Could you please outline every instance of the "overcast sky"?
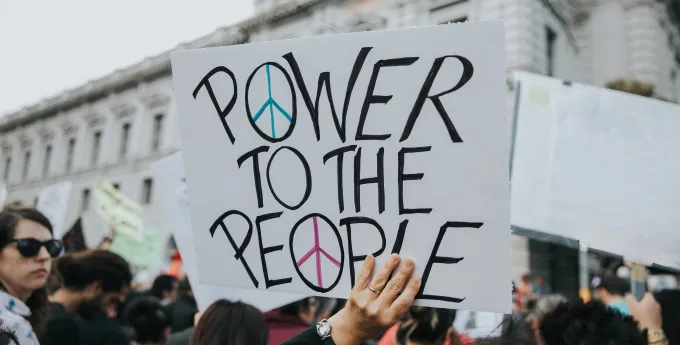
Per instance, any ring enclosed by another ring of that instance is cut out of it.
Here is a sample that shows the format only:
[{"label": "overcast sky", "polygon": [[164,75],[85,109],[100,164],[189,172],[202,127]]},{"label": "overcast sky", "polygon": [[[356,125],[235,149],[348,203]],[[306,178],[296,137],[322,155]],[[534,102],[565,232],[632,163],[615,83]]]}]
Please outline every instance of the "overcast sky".
[{"label": "overcast sky", "polygon": [[219,27],[232,24],[248,17],[254,13],[252,0],[13,0],[0,0],[0,96],[0,116],[84,83],[89,80],[103,76],[117,69],[137,62],[148,56],[168,50],[180,43],[202,36]]}]

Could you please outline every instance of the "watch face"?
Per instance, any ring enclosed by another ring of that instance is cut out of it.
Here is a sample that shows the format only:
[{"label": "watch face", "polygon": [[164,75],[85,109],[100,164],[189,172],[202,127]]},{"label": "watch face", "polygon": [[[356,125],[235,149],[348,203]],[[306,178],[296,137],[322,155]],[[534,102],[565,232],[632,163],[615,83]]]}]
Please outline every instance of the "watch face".
[{"label": "watch face", "polygon": [[322,338],[327,337],[330,333],[331,329],[330,325],[326,322],[319,322],[316,326],[318,335],[322,337]]}]

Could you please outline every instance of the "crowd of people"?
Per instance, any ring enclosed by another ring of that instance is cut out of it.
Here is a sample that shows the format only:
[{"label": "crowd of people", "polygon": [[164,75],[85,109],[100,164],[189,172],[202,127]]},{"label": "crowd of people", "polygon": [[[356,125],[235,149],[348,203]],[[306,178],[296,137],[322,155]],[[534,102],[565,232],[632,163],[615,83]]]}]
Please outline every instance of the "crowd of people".
[{"label": "crowd of people", "polygon": [[346,300],[310,297],[271,311],[264,312],[242,301],[218,300],[199,314],[188,280],[167,275],[157,276],[149,290],[141,291],[134,289],[132,269],[124,258],[106,249],[96,249],[64,254],[62,241],[53,238],[50,221],[34,208],[15,205],[0,210],[0,345],[256,345],[352,345],[367,344],[390,345],[466,345],[478,344],[577,345],[680,345],[680,291],[670,290],[645,295],[640,301],[626,294],[619,282],[605,276],[595,287],[597,299],[586,302],[549,294],[547,290],[520,290],[533,298],[532,305],[508,316],[502,324],[501,336],[472,339],[453,326],[457,311],[413,306],[420,287],[420,277],[413,276],[414,262],[394,254],[382,267],[375,267],[375,258],[368,256],[357,276],[355,285]]}]

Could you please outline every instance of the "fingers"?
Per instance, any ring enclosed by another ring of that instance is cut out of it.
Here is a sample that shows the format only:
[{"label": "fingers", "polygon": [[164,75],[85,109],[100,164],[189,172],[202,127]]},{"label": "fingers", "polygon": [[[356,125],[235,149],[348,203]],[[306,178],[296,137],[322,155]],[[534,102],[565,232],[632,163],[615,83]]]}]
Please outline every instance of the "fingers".
[{"label": "fingers", "polygon": [[396,298],[389,308],[392,315],[394,315],[394,320],[397,320],[403,316],[413,304],[416,297],[420,289],[421,283],[420,277],[414,276],[408,282],[403,292]]},{"label": "fingers", "polygon": [[414,264],[413,260],[409,259],[404,259],[401,263],[386,286],[384,290],[380,295],[380,299],[387,305],[391,305],[395,300],[407,283],[413,272],[414,268]]},{"label": "fingers", "polygon": [[365,260],[360,271],[355,284],[354,289],[362,290],[367,287],[371,277],[373,270],[375,266],[375,259],[372,255],[368,255]]},{"label": "fingers", "polygon": [[401,258],[396,254],[392,254],[385,263],[383,267],[375,276],[371,281],[369,286],[373,289],[379,293],[384,289],[390,276],[399,263]]}]

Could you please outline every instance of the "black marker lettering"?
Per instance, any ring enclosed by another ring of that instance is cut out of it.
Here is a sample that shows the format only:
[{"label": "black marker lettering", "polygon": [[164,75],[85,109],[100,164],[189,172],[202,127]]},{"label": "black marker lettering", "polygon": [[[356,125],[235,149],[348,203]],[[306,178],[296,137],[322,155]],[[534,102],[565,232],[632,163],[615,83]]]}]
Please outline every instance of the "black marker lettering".
[{"label": "black marker lettering", "polygon": [[243,162],[252,157],[253,159],[253,173],[255,185],[257,200],[258,204],[258,208],[263,208],[263,200],[261,178],[260,173],[259,160],[258,156],[260,153],[267,152],[269,148],[268,146],[261,146],[247,152],[237,159],[237,163],[240,169]]},{"label": "black marker lettering", "polygon": [[[419,117],[426,99],[430,99],[441,117],[446,127],[452,142],[458,143],[463,141],[452,122],[446,111],[440,98],[461,88],[472,78],[474,72],[474,68],[472,64],[467,58],[456,55],[452,55],[436,58],[426,79],[416,100],[413,108],[409,116],[400,140],[402,142],[409,138],[416,121]],[[446,58],[456,58],[462,63],[463,71],[460,79],[456,85],[450,89],[434,95],[428,95],[439,72]]]},{"label": "black marker lettering", "polygon": [[354,194],[355,212],[361,212],[361,199],[360,188],[362,185],[376,183],[378,186],[378,206],[380,215],[385,211],[385,194],[384,171],[384,148],[379,148],[377,155],[377,176],[369,178],[361,178],[361,155],[362,149],[360,146],[354,158]]},{"label": "black marker lettering", "polygon": [[277,251],[283,250],[283,245],[272,246],[268,247],[264,247],[263,242],[263,237],[260,224],[265,221],[272,219],[279,218],[283,212],[278,212],[276,213],[272,213],[261,215],[256,217],[255,223],[258,234],[259,243],[260,255],[262,266],[263,271],[265,279],[265,285],[267,289],[274,286],[291,283],[292,281],[292,277],[273,280],[270,280],[269,277],[265,255]]},{"label": "black marker lettering", "polygon": [[373,219],[366,217],[348,217],[340,220],[340,226],[346,226],[347,231],[349,264],[351,283],[351,288],[353,288],[355,284],[355,274],[354,263],[365,260],[368,255],[362,255],[354,256],[352,242],[352,233],[351,224],[367,224],[371,225],[377,230],[381,238],[381,248],[372,254],[375,258],[384,252],[386,245],[386,239],[384,231],[380,225]]},{"label": "black marker lettering", "polygon": [[[393,96],[377,95],[374,94],[378,76],[381,68],[388,67],[409,66],[416,62],[419,58],[417,57],[407,57],[403,58],[398,58],[394,59],[380,60],[375,64],[368,84],[364,101],[360,114],[355,140],[386,140],[392,135],[390,134],[377,135],[365,134],[363,132],[368,111],[371,104],[387,104]],[[389,121],[389,119],[383,119],[383,121]]]},{"label": "black marker lettering", "polygon": [[319,114],[319,104],[323,86],[325,86],[331,112],[336,130],[342,142],[346,142],[346,117],[350,100],[354,86],[368,54],[372,48],[370,47],[363,47],[359,53],[355,61],[347,86],[344,104],[342,114],[342,118],[338,119],[333,100],[332,95],[330,79],[330,72],[323,72],[319,75],[315,103],[312,102],[299,66],[293,54],[289,53],[283,56],[290,66],[300,92],[311,117],[317,141],[320,141]]},{"label": "black marker lettering", "polygon": [[351,145],[343,147],[331,151],[323,156],[324,165],[329,159],[337,156],[337,177],[338,201],[339,211],[341,214],[344,210],[344,201],[343,178],[343,171],[344,153],[353,151],[356,149],[356,145]]},{"label": "black marker lettering", "polygon": [[407,218],[400,223],[397,235],[394,243],[393,248],[391,253],[396,254],[400,254],[401,249],[402,247],[406,229],[409,221]]},{"label": "black marker lettering", "polygon": [[437,263],[442,264],[454,264],[463,260],[463,257],[457,258],[436,256],[446,231],[450,228],[480,228],[484,224],[480,222],[447,222],[441,227],[438,235],[422,276],[422,284],[419,292],[416,297],[418,299],[423,299],[443,301],[457,303],[461,302],[466,298],[457,298],[445,296],[429,295],[424,295],[424,290],[432,268],[433,264]]},{"label": "black marker lettering", "polygon": [[408,209],[404,207],[404,196],[403,185],[404,181],[411,181],[422,180],[424,176],[424,173],[410,174],[404,174],[405,158],[405,154],[410,153],[428,152],[432,149],[429,145],[428,147],[403,147],[398,153],[398,173],[397,177],[398,183],[398,197],[399,215],[408,214],[429,214],[432,210],[432,208],[424,208]]},{"label": "black marker lettering", "polygon": [[[268,185],[273,197],[283,206],[291,210],[295,210],[302,206],[308,199],[311,193],[312,181],[311,170],[308,163],[304,157],[297,149],[287,146],[282,146],[274,152],[270,158],[266,169],[267,179]],[[294,205],[289,205],[282,200],[277,194],[274,190],[271,181],[271,164],[276,156],[282,149],[286,149],[293,153],[297,157],[301,163],[305,171],[305,183],[306,187],[303,197],[298,204]]]},{"label": "black marker lettering", "polygon": [[[229,69],[223,66],[218,66],[208,72],[198,84],[193,93],[194,100],[196,98],[198,93],[204,85],[208,93],[212,103],[232,144],[235,142],[235,138],[229,126],[226,121],[226,117],[234,107],[237,99],[237,84],[235,76]],[[233,96],[227,105],[223,110],[220,106],[209,79],[218,72],[225,73],[231,78],[233,85]]]},{"label": "black marker lettering", "polygon": [[[244,257],[243,254],[249,243],[252,236],[252,229],[253,231],[252,223],[248,217],[243,213],[236,210],[232,210],[221,215],[213,224],[209,230],[212,238],[219,225],[227,237],[232,247],[235,251],[234,259],[240,260],[255,287],[259,285],[258,281],[251,270]],[[241,245],[237,246],[229,231],[224,223],[224,220],[231,215],[237,215],[246,220],[248,224],[248,228],[247,233]]]}]

